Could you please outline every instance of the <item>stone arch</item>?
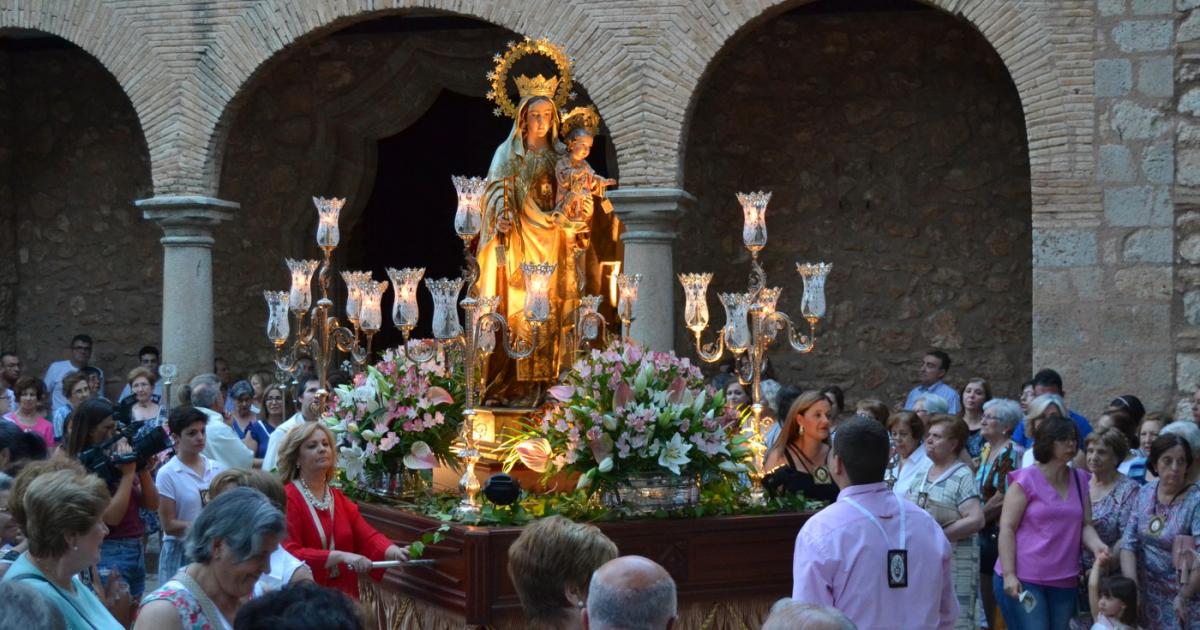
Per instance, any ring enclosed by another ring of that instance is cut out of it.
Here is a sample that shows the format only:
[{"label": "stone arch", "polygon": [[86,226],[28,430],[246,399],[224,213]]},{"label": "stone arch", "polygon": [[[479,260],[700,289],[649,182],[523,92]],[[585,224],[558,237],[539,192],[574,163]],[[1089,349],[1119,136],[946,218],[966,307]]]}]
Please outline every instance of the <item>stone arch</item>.
[{"label": "stone arch", "polygon": [[[1062,52],[1060,44],[1074,28],[1070,19],[1083,24],[1079,32],[1093,38],[1088,21],[1058,13],[1088,9],[1088,3],[1070,3],[1080,6],[1052,8],[1000,0],[917,0],[969,21],[1000,56],[1015,84],[1024,108],[1030,156],[1034,213],[1066,219],[1094,215],[1096,208],[1095,191],[1091,185],[1094,102],[1090,61],[1086,52]],[[739,4],[718,0],[698,6],[696,13],[707,19],[706,29],[691,29],[701,34],[698,74],[696,63],[681,66],[683,72],[692,72],[683,82],[688,91],[677,145],[679,174],[683,168],[683,136],[690,122],[691,110],[714,58],[731,42],[773,16],[812,0],[761,0]]]},{"label": "stone arch", "polygon": [[[520,12],[498,3],[483,0],[419,2],[412,0],[398,2],[391,8],[379,10],[369,1],[336,2],[325,0],[306,13],[299,12],[292,3],[273,0],[251,6],[217,35],[213,45],[214,55],[223,62],[201,66],[189,80],[211,87],[187,92],[215,92],[219,107],[194,103],[197,110],[192,113],[203,125],[177,144],[181,162],[199,162],[195,177],[187,184],[192,190],[213,193],[218,185],[228,130],[239,108],[242,95],[278,52],[296,43],[317,38],[350,25],[388,15],[402,14],[419,9],[476,19],[523,34],[547,36],[565,46],[569,53],[580,59],[584,57],[573,40],[583,33],[591,36],[593,30],[575,19],[577,9],[567,4],[545,0],[523,4]],[[599,92],[589,87],[594,64],[576,63],[576,79],[595,95]],[[607,104],[597,97],[596,105],[604,115]],[[485,78],[479,76],[481,87]]]},{"label": "stone arch", "polygon": [[66,3],[61,6],[39,3],[0,2],[0,29],[15,28],[35,30],[57,36],[77,46],[97,60],[114,78],[131,103],[138,117],[150,154],[152,168],[167,159],[169,148],[161,141],[156,142],[166,131],[159,131],[170,119],[168,112],[175,104],[174,92],[178,83],[170,75],[166,64],[160,63],[151,39],[134,26],[137,8],[125,8],[107,3]]}]

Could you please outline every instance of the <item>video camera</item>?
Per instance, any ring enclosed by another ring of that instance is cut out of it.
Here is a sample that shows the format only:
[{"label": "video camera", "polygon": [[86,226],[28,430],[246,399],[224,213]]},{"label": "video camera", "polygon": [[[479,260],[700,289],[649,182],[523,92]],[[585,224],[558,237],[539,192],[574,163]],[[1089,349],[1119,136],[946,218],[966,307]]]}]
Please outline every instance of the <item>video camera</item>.
[{"label": "video camera", "polygon": [[[144,429],[146,421],[135,421],[123,426],[110,438],[80,453],[79,460],[89,471],[94,473],[109,484],[117,483],[121,477],[120,465],[136,462],[138,471],[145,468],[150,459],[159,453],[171,447],[171,439],[160,427],[152,427]],[[126,439],[132,448],[131,452],[118,454],[112,452],[114,445],[122,438]]]}]

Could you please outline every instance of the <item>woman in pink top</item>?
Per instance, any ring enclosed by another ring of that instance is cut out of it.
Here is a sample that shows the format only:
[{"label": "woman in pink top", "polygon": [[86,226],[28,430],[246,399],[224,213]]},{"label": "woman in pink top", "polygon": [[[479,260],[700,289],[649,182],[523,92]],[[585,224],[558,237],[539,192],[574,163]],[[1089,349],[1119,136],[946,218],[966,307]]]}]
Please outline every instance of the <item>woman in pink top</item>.
[{"label": "woman in pink top", "polygon": [[48,449],[54,449],[55,444],[53,423],[40,415],[39,406],[46,394],[46,389],[44,384],[41,380],[34,377],[26,376],[18,381],[14,389],[18,402],[17,409],[3,416],[7,420],[11,421],[26,432],[32,432],[43,438]]},{"label": "woman in pink top", "polygon": [[1007,627],[1013,630],[1045,630],[1066,628],[1074,612],[1080,566],[1081,541],[1094,554],[1098,563],[1109,561],[1109,551],[1092,526],[1090,500],[1086,499],[1089,480],[1088,473],[1067,467],[1078,451],[1077,429],[1073,420],[1055,416],[1039,422],[1035,430],[1033,449],[1036,465],[1009,473],[1009,489],[1005,497],[1000,520],[999,555],[993,580],[993,590]]}]

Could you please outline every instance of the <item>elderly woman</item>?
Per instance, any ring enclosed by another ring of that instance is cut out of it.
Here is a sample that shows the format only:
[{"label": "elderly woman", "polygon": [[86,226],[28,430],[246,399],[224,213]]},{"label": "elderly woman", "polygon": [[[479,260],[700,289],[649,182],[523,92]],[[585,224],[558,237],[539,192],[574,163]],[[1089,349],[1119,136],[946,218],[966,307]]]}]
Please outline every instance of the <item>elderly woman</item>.
[{"label": "elderly woman", "polygon": [[[1085,437],[1086,463],[1092,475],[1089,486],[1093,525],[1100,538],[1109,549],[1112,557],[1116,557],[1119,550],[1117,546],[1130,515],[1140,485],[1118,471],[1118,465],[1121,459],[1128,451],[1128,442],[1123,433],[1113,428],[1101,428]],[[1089,612],[1084,612],[1073,623],[1074,627],[1091,628],[1092,620]],[[1090,571],[1095,561],[1094,556],[1086,549],[1082,556],[1082,569],[1085,573]],[[1081,585],[1083,598],[1087,596],[1087,585]]]},{"label": "elderly woman", "polygon": [[[130,586],[130,594],[135,600],[143,594],[145,583],[145,563],[143,537],[147,528],[139,514],[139,508],[158,510],[159,497],[155,482],[148,469],[137,470],[136,461],[114,466],[120,477],[110,481],[107,486],[112,499],[103,514],[104,522],[111,529],[103,544],[100,568],[117,568]],[[66,454],[77,459],[89,449],[109,439],[115,431],[114,408],[107,400],[93,399],[84,402],[72,415],[70,432],[68,436]],[[131,447],[122,439],[114,447],[113,454],[131,453]]]},{"label": "elderly woman", "polygon": [[580,610],[586,601],[591,574],[600,566],[618,556],[617,546],[593,525],[575,523],[561,516],[551,516],[534,522],[523,529],[521,534],[508,550],[508,572],[521,602],[528,628],[543,630],[574,630],[581,626]]},{"label": "elderly woman", "polygon": [[335,473],[335,440],[330,430],[320,422],[307,422],[290,430],[280,450],[278,467],[288,496],[287,516],[288,536],[284,544],[287,551],[308,564],[317,583],[339,589],[357,600],[359,594],[357,574],[371,571],[373,561],[388,560],[407,560],[407,547],[399,547],[368,524],[359,513],[357,505],[329,484]]},{"label": "elderly woman", "polygon": [[1190,445],[1179,435],[1168,434],[1158,436],[1151,445],[1148,468],[1158,479],[1140,487],[1121,541],[1120,565],[1123,576],[1136,580],[1140,597],[1138,626],[1166,630],[1200,627],[1200,572],[1193,570],[1188,581],[1182,585],[1173,562],[1173,551],[1176,537],[1184,536],[1194,549],[1194,537],[1200,536],[1200,488],[1187,482],[1187,472],[1194,462]]},{"label": "elderly woman", "polygon": [[928,460],[923,443],[925,424],[915,412],[903,411],[890,415],[886,426],[890,432],[895,451],[893,455],[893,464],[886,473],[886,479],[894,480],[892,487],[897,496],[903,497],[918,478]]},{"label": "elderly woman", "polygon": [[108,611],[98,596],[80,581],[77,575],[100,560],[101,546],[109,530],[101,518],[109,503],[109,495],[102,480],[78,470],[60,470],[39,475],[25,489],[23,499],[25,529],[29,537],[29,551],[21,556],[5,574],[3,580],[22,583],[34,589],[63,614],[68,630],[121,630],[124,626]]},{"label": "elderly woman", "polygon": [[1167,421],[1162,414],[1156,413],[1150,413],[1145,416],[1138,426],[1138,440],[1139,450],[1143,457],[1149,457],[1150,446],[1160,433]]},{"label": "elderly woman", "polygon": [[248,381],[242,380],[230,387],[230,395],[234,402],[234,410],[230,417],[230,423],[236,434],[253,453],[255,459],[262,460],[265,456],[270,435],[258,420],[253,388]]},{"label": "elderly woman", "polygon": [[944,414],[948,413],[949,405],[945,398],[934,394],[926,394],[919,396],[913,403],[913,407],[911,410],[919,416],[924,424],[928,425],[931,416],[935,414]]},{"label": "elderly woman", "polygon": [[1099,417],[1096,422],[1096,428],[1110,428],[1120,433],[1125,437],[1129,450],[1122,454],[1118,455],[1118,472],[1125,476],[1133,479],[1139,483],[1144,482],[1145,474],[1145,460],[1140,451],[1133,447],[1137,444],[1137,424],[1132,415],[1126,411],[1109,407]]},{"label": "elderly woman", "polygon": [[158,376],[148,368],[139,366],[129,372],[128,379],[134,399],[134,403],[131,409],[131,416],[134,421],[145,421],[149,424],[160,426],[166,422],[166,409],[154,399],[154,389]]},{"label": "elderly woman", "polygon": [[[286,514],[287,497],[283,486],[275,476],[259,469],[228,469],[215,476],[209,486],[209,496],[210,500],[233,488],[248,487],[257,490],[267,497],[276,508]],[[268,592],[303,582],[313,582],[312,573],[308,566],[280,546],[270,556],[270,571],[261,575],[253,591],[256,597]]]},{"label": "elderly woman", "polygon": [[[1011,628],[1065,628],[1074,614],[1079,576],[1081,545],[1096,554],[1097,562],[1107,561],[1110,553],[1091,523],[1091,502],[1086,499],[1085,489],[1090,481],[1088,473],[1068,467],[1078,451],[1078,429],[1074,421],[1062,416],[1052,416],[1038,421],[1033,429],[1035,465],[1010,473],[1000,520],[999,557],[993,579],[993,589],[1006,625]],[[1030,406],[1031,415],[1038,405],[1036,399]]]},{"label": "elderly woman", "polygon": [[78,370],[67,375],[63,380],[63,390],[66,394],[68,402],[54,411],[52,419],[55,441],[60,444],[66,440],[67,422],[69,415],[84,402],[90,398],[90,389],[86,375]]},{"label": "elderly woman", "polygon": [[[985,440],[975,478],[983,505],[985,524],[980,534],[980,555],[979,570],[981,577],[989,580],[998,557],[999,520],[1008,482],[1008,474],[1018,468],[1024,449],[1010,439],[1018,423],[1022,421],[1023,413],[1018,402],[1010,399],[991,399],[983,405],[980,434]],[[994,627],[994,613],[996,606],[995,595],[984,580],[981,597],[989,628]]]},{"label": "elderly woman", "polygon": [[928,462],[922,466],[923,472],[918,475],[918,481],[907,490],[906,498],[925,510],[941,525],[953,551],[952,577],[959,606],[959,616],[954,626],[958,630],[972,630],[978,626],[975,617],[977,595],[979,584],[979,552],[975,536],[985,523],[977,489],[971,468],[958,459],[968,437],[968,427],[962,419],[946,414],[932,415],[924,442]]},{"label": "elderly woman", "polygon": [[286,385],[274,383],[267,386],[262,397],[262,408],[259,421],[264,431],[269,435],[273,433],[275,429],[284,423],[290,415],[289,410]]},{"label": "elderly woman", "polygon": [[[1025,435],[1036,436],[1037,426],[1044,420],[1053,417],[1067,417],[1066,405],[1062,398],[1055,394],[1044,394],[1033,399],[1028,406],[1025,419]],[[1034,445],[1030,444],[1029,448],[1025,451],[1021,463],[1021,468],[1025,468],[1035,464]]]},{"label": "elderly woman", "polygon": [[966,382],[959,393],[962,404],[959,415],[967,424],[969,431],[969,436],[966,443],[966,454],[971,460],[974,466],[978,466],[985,440],[981,434],[981,428],[984,404],[992,399],[991,387],[987,380],[981,377],[975,377]]},{"label": "elderly woman", "polygon": [[793,402],[786,416],[781,418],[779,436],[767,453],[764,467],[779,488],[788,493],[802,492],[806,498],[829,502],[837,501],[838,490],[830,473],[829,462],[830,447],[828,443],[832,422],[829,416],[830,403],[819,391],[811,390],[804,393]]},{"label": "elderly woman", "polygon": [[46,387],[40,379],[29,376],[19,379],[14,389],[14,393],[17,398],[17,408],[2,417],[14,423],[25,432],[32,432],[42,437],[48,448],[53,449],[56,444],[53,424],[41,415],[41,408],[46,396]]},{"label": "elderly woman", "polygon": [[270,569],[270,558],[285,534],[286,524],[283,516],[262,493],[250,488],[235,488],[209,502],[188,531],[187,552],[194,561],[172,579],[147,596],[134,626],[135,630],[180,630],[198,628],[231,628],[240,606],[252,593],[260,575]]}]

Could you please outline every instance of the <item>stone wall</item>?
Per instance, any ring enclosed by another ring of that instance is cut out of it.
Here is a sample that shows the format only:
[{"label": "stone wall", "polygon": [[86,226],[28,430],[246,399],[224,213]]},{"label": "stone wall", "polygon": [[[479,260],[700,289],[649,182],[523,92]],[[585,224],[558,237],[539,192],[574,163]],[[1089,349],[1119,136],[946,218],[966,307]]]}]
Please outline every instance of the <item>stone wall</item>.
[{"label": "stone wall", "polygon": [[137,116],[119,85],[97,61],[71,45],[30,48],[15,47],[0,53],[0,179],[0,231],[0,343],[21,353],[27,373],[41,374],[50,362],[66,357],[70,338],[77,332],[89,332],[95,339],[94,363],[108,371],[114,396],[125,372],[137,364],[136,350],[146,343],[159,343],[161,311],[161,251],[158,227],[142,221],[131,200],[151,195],[148,153]]},{"label": "stone wall", "polygon": [[[918,359],[928,345],[946,349],[955,361],[949,379],[956,386],[972,375],[987,376],[998,393],[1013,394],[1030,372],[1031,335],[1030,202],[1029,164],[1020,99],[1000,59],[970,25],[941,12],[784,15],[765,23],[721,53],[702,88],[688,136],[684,187],[699,200],[681,222],[676,250],[676,271],[715,271],[709,302],[714,329],[724,321],[716,291],[744,290],[749,259],[740,239],[742,219],[734,192],[764,189],[774,192],[767,216],[770,240],[763,256],[770,284],[785,287],[779,308],[798,317],[802,285],[793,263],[823,259],[835,265],[827,285],[828,315],[818,330],[818,349],[808,356],[780,350],[770,355],[782,380],[809,388],[834,383],[846,388],[849,400],[873,396],[894,403],[911,387]],[[683,351],[692,340],[680,324],[677,345]]]},{"label": "stone wall", "polygon": [[1172,196],[1174,201],[1175,287],[1173,303],[1177,352],[1177,391],[1180,395],[1178,412],[1190,413],[1191,394],[1200,386],[1200,7],[1196,0],[1180,0],[1178,5],[1175,55],[1176,70],[1173,105],[1178,122],[1174,136],[1178,154]]}]

